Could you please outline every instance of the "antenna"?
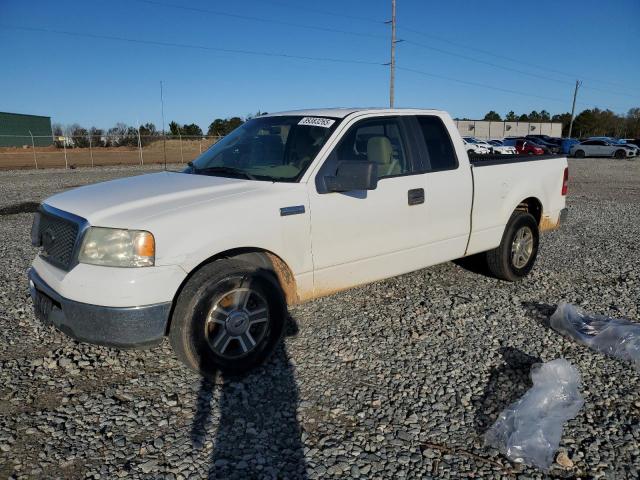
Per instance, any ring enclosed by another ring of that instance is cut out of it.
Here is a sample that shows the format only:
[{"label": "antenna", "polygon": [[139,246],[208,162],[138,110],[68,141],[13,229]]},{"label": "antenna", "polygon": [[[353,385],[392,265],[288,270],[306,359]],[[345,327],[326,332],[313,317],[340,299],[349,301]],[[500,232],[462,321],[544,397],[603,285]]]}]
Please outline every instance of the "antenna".
[{"label": "antenna", "polygon": [[160,90],[161,108],[162,122],[163,144],[164,167],[164,170],[166,170],[166,144],[165,121],[164,113],[163,92],[163,82],[161,79],[160,84]]}]

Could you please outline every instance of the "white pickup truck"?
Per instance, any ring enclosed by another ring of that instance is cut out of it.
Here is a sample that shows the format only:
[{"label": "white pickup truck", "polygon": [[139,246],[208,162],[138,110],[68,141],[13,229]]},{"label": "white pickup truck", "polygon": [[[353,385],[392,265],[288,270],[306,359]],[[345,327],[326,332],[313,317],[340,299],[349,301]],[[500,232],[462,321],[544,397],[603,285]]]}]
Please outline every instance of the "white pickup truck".
[{"label": "white pickup truck", "polygon": [[468,159],[463,141],[449,115],[441,111],[410,109],[328,109],[277,113],[251,119],[199,156],[184,171],[165,171],[85,186],[52,196],[43,202],[32,227],[32,244],[41,248],[29,272],[30,286],[37,317],[78,340],[118,347],[154,346],[167,335],[177,356],[187,365],[207,376],[219,369],[237,374],[263,362],[282,338],[287,306],[350,288],[482,252],[490,274],[511,282],[528,275],[537,256],[540,232],[558,227],[565,212],[568,175],[567,158],[556,156],[502,156]]}]

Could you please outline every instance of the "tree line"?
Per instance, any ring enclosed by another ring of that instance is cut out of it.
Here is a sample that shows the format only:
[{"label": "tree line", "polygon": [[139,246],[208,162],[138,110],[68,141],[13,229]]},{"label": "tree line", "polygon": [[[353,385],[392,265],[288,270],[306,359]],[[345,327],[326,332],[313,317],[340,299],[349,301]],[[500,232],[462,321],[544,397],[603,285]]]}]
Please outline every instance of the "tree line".
[{"label": "tree line", "polygon": [[[620,115],[608,109],[603,110],[597,108],[582,110],[574,119],[572,136],[580,138],[595,136],[609,136],[619,138],[640,138],[640,107],[630,108],[626,115]],[[485,115],[483,120],[492,121],[550,122],[562,123],[562,135],[567,137],[571,116],[569,112],[551,115],[545,109],[539,112],[535,110],[527,114],[517,114],[513,111],[509,111],[503,118],[496,111],[492,110]]]},{"label": "tree line", "polygon": [[[120,122],[106,130],[95,127],[85,128],[76,123],[65,128],[60,124],[53,124],[52,130],[58,146],[63,147],[58,137],[69,137],[73,140],[72,145],[76,147],[89,147],[138,146],[138,142],[145,146],[163,134],[154,124],[149,122],[136,127]],[[610,136],[618,138],[640,138],[640,107],[630,108],[626,115],[620,115],[608,109],[603,110],[597,108],[582,110],[574,119],[572,136],[582,138],[593,136]],[[552,122],[562,123],[562,135],[567,137],[571,115],[567,112],[552,115],[544,109],[539,111],[534,110],[529,113],[517,114],[511,110],[503,117],[493,109],[486,114],[482,120],[491,121]],[[258,111],[245,117],[216,118],[210,124],[206,132],[206,136],[225,136],[247,120],[267,113]],[[172,120],[166,133],[168,138],[192,137],[201,137],[205,135],[197,123],[181,124]],[[457,120],[472,120],[467,118],[461,118]]]},{"label": "tree line", "polygon": [[[139,143],[144,147],[162,136],[162,131],[157,129],[154,123],[149,122],[136,127],[119,122],[109,129],[102,129],[95,127],[86,128],[76,123],[66,126],[56,123],[52,124],[52,131],[56,145],[62,148],[65,141],[58,137],[68,138],[66,145],[80,148],[95,147],[115,147],[122,146],[137,147]],[[259,111],[255,114],[249,114],[244,118],[236,116],[228,118],[217,118],[209,125],[206,136],[225,136],[247,120],[256,116],[264,115],[265,113]],[[166,133],[167,138],[196,137],[201,137],[205,135],[201,127],[194,123],[188,124],[181,124],[172,120]]]}]

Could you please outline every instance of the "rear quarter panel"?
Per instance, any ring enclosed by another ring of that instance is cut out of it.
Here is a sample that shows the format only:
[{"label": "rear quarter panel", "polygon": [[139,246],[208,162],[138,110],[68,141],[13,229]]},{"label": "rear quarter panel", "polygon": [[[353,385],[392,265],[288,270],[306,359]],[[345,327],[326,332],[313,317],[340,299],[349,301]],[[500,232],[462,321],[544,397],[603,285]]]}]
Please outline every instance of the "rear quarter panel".
[{"label": "rear quarter panel", "polygon": [[467,251],[467,255],[493,249],[499,245],[506,225],[511,215],[521,202],[528,198],[536,198],[542,205],[541,225],[545,230],[558,224],[561,210],[565,207],[565,196],[561,195],[564,171],[567,166],[567,160],[565,157],[507,163],[480,166],[476,164],[473,168],[474,184],[474,203],[472,215],[472,230]]}]

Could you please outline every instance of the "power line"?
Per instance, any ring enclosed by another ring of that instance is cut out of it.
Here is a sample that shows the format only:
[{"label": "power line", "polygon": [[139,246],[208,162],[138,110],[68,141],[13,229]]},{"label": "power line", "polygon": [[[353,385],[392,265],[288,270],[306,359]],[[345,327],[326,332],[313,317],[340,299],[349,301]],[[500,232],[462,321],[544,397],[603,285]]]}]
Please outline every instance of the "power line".
[{"label": "power line", "polygon": [[153,0],[133,0],[139,3],[143,3],[158,6],[201,13],[205,13],[213,15],[252,21],[279,25],[334,33],[338,33],[371,38],[381,38],[386,39],[387,37],[383,35],[379,35],[363,32],[359,32],[318,26],[265,18],[225,12],[204,8],[181,5],[165,2]]},{"label": "power line", "polygon": [[[387,39],[387,36],[383,35],[311,25],[232,13],[198,7],[187,6],[156,0],[134,0],[139,3],[195,12],[265,23],[282,25],[292,27],[371,38]],[[410,40],[401,40],[419,47],[431,50],[477,63],[512,72],[558,83],[572,85],[573,81],[555,79],[545,75],[533,73],[483,60]],[[478,48],[470,47],[410,28],[402,27],[402,30],[437,39],[459,47],[477,51],[489,55],[515,62],[522,62],[513,58],[492,53]],[[338,14],[313,8],[295,6],[296,9],[309,11],[320,14],[363,20],[382,25],[386,22]],[[583,88],[612,94],[637,98],[635,95],[607,90],[594,87],[584,86]],[[530,65],[540,69],[573,77],[574,75],[531,64]],[[269,0],[270,2],[291,7],[291,5],[274,0]]]},{"label": "power line", "polygon": [[573,82],[553,78],[538,74],[529,72],[514,68],[508,67],[502,65],[461,54],[456,53],[436,47],[431,46],[409,40],[404,39],[405,43],[431,50],[448,55],[464,59],[470,61],[506,70],[525,75],[528,75],[533,77],[547,80],[570,85]]},{"label": "power line", "polygon": [[[457,47],[473,51],[497,58],[503,59],[511,62],[520,63],[522,62],[522,58],[516,58],[500,54],[480,48],[474,47],[439,36],[431,34],[418,30],[406,27],[398,27],[399,30],[412,33],[437,40]],[[571,78],[575,78],[575,73],[571,73],[532,63],[527,60],[527,65],[549,72],[567,76]],[[599,79],[584,77],[586,79],[592,82],[611,85],[618,87],[627,88],[622,85],[612,82]],[[595,90],[594,86],[590,88]]]},{"label": "power line", "polygon": [[[496,68],[505,70],[532,77],[564,84],[572,86],[573,82],[554,78],[539,74],[518,69],[498,64],[466,55],[457,53],[405,39],[404,42],[408,44],[435,51],[443,54],[460,58],[477,63],[487,65]],[[591,90],[605,92],[609,94],[624,96],[632,98],[640,98],[639,96],[625,93],[612,91],[608,89],[604,89],[593,87],[582,87]]]},{"label": "power line", "polygon": [[[560,103],[567,103],[566,99],[545,96],[527,93],[495,86],[478,82],[471,81],[432,73],[410,68],[397,66],[397,69],[417,74],[445,80],[471,86],[484,88],[502,92],[509,93],[525,97],[535,98],[552,101]],[[607,108],[613,110],[624,110],[627,108],[606,106],[602,108]],[[594,106],[594,104],[583,102],[577,102],[578,104],[590,107]]]},{"label": "power line", "polygon": [[148,40],[117,36],[60,30],[37,27],[31,27],[8,25],[0,24],[0,28],[3,28],[26,31],[48,33],[77,37],[126,42],[147,45],[215,51],[223,53],[228,53],[250,55],[285,58],[310,61],[318,61],[338,63],[345,63],[369,65],[383,65],[383,63],[356,59],[344,59],[329,57],[323,57],[307,56],[272,52],[247,50],[241,49],[233,49],[192,44]]},{"label": "power line", "polygon": [[409,72],[431,77],[468,85],[514,94],[527,97],[542,99],[565,103],[566,100],[558,98],[549,97],[526,93],[518,91],[512,90],[472,81],[431,73],[420,70],[404,67],[399,67],[398,65],[397,69]]},{"label": "power line", "polygon": [[[227,53],[282,58],[298,60],[381,66],[388,66],[388,62],[375,62],[366,60],[325,57],[306,56],[283,53],[214,47],[200,45],[140,39],[119,36],[69,31],[44,28],[8,25],[0,24],[0,28],[11,29],[23,31],[54,34],[93,39],[125,42],[137,44],[176,48],[194,49]],[[410,68],[397,66],[396,69],[450,81],[457,83],[500,91],[526,97],[548,100],[565,103],[566,100],[526,93],[485,84],[427,72]],[[590,106],[590,104],[583,102],[580,104]]]},{"label": "power line", "polygon": [[329,16],[337,18],[343,18],[352,20],[356,20],[380,25],[384,24],[384,21],[374,19],[370,18],[352,15],[342,14],[337,13],[319,9],[302,6],[298,4],[294,5],[289,3],[275,0],[263,0],[264,3],[269,3],[286,7],[287,8],[294,8],[298,10]]}]

